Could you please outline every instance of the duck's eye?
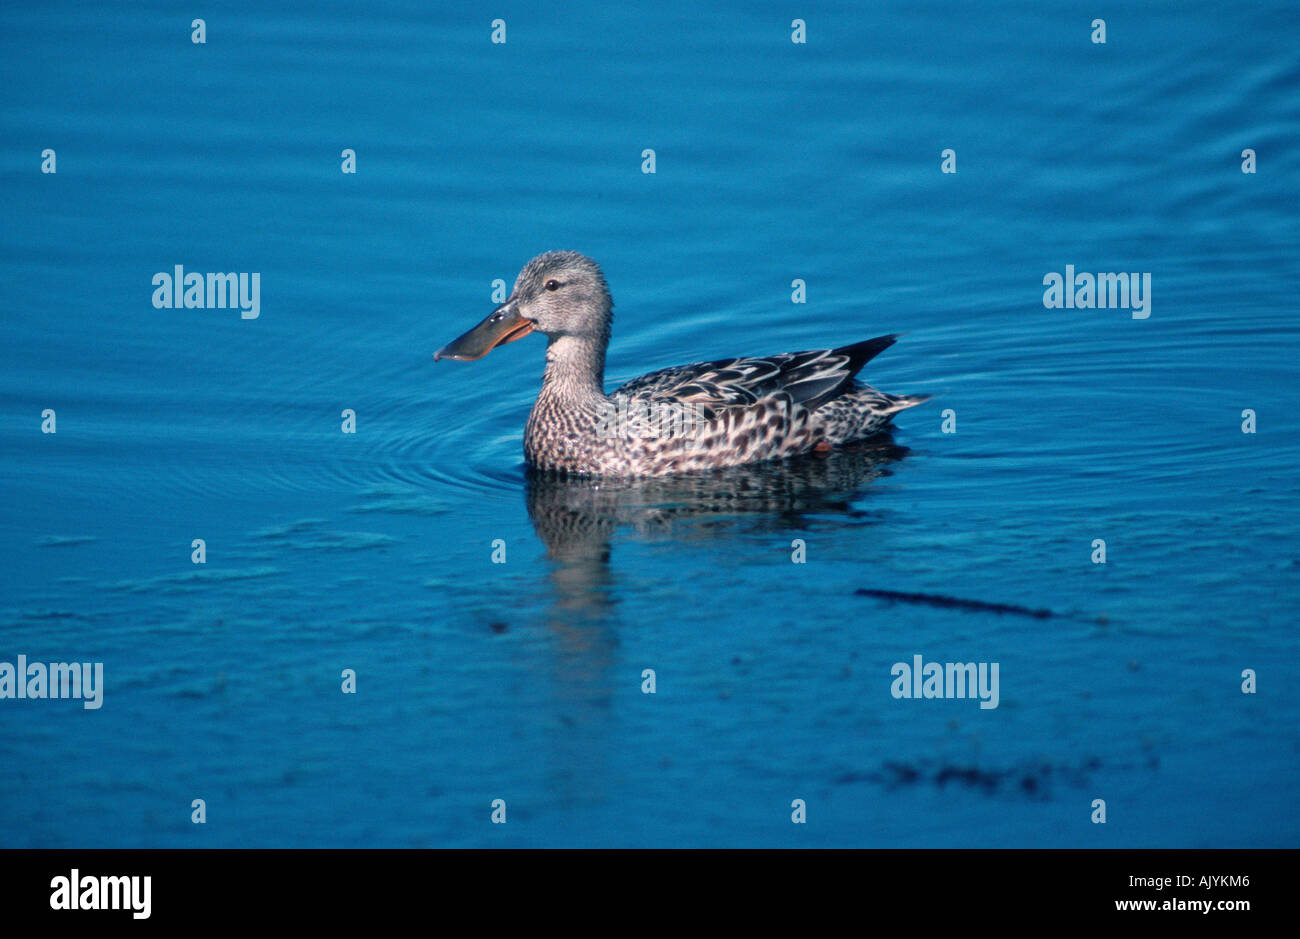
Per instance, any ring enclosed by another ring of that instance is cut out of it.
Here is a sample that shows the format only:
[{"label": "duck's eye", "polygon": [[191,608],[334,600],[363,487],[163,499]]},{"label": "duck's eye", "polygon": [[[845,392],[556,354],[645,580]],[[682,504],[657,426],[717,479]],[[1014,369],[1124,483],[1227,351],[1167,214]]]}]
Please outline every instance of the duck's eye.
[{"label": "duck's eye", "polygon": [[558,290],[561,285],[557,280],[552,279],[547,281],[544,286],[546,290],[551,291]]}]

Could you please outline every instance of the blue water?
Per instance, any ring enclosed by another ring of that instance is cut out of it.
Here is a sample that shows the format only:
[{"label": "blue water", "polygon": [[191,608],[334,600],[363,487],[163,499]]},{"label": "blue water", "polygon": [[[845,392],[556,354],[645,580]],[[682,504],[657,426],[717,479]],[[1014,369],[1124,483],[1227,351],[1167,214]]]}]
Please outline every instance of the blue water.
[{"label": "blue water", "polygon": [[[1295,589],[1300,574],[1297,189],[1300,66],[1292,5],[1177,2],[1108,9],[1081,3],[662,5],[237,4],[47,4],[0,10],[0,357],[0,659],[104,662],[104,704],[0,699],[0,846],[476,846],[480,845],[1295,846],[1300,755]],[[430,356],[492,308],[492,282],[547,248],[577,248],[602,263],[617,302],[608,383],[683,362],[838,345],[893,331],[907,334],[865,372],[885,391],[937,394],[873,447],[713,479],[649,485],[529,482],[521,460],[522,426],[540,382],[543,341],[534,336],[466,366]],[[155,309],[151,277],[181,264],[189,271],[260,272],[260,317],[228,309]],[[1000,663],[1000,702],[894,699],[891,666],[924,659]],[[1152,274],[1150,318],[1119,309],[1045,309],[1043,276],[1066,268]],[[859,588],[967,600],[977,605],[884,600]],[[792,15],[807,20],[807,44],[790,42]],[[193,16],[206,16],[207,43],[189,41]],[[1094,17],[1107,17],[1107,44],[1089,41]],[[357,694],[340,693],[342,670],[356,670]],[[791,824],[792,800],[806,800],[807,824]],[[357,173],[340,172],[342,149],[356,150]],[[507,824],[490,823],[492,800],[506,801]],[[1258,693],[1242,694],[1242,670],[1256,670]],[[939,172],[944,148],[956,151],[956,174]],[[57,173],[40,172],[43,149],[56,150]],[[807,303],[791,303],[793,279],[807,281]],[[207,823],[191,823],[192,800],[206,800]],[[977,603],[1049,610],[1040,618]]]}]

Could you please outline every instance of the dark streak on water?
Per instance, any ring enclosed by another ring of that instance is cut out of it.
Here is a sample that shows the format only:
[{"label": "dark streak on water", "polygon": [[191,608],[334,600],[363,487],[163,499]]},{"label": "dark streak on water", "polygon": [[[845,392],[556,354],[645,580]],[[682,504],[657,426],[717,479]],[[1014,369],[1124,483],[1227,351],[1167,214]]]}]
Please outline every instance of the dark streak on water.
[{"label": "dark streak on water", "polygon": [[1060,615],[1048,609],[1034,609],[1013,604],[996,603],[937,595],[868,588],[857,588],[855,595],[873,597],[889,601],[925,605],[939,608],[975,612],[988,612],[998,614],[1012,614],[1044,619]]}]

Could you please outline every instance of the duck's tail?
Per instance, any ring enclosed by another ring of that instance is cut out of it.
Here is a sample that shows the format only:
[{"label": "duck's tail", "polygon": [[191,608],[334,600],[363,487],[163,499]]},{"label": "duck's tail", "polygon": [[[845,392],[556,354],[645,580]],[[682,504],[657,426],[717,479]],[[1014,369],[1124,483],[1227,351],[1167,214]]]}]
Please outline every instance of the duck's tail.
[{"label": "duck's tail", "polygon": [[[854,384],[852,380],[866,363],[894,344],[903,334],[890,334],[834,349],[834,353],[848,356],[849,360],[847,371],[848,375],[847,387],[861,387]],[[888,394],[872,389],[875,393],[872,398],[870,410],[879,416],[888,418],[897,413],[930,400],[931,394],[899,395]]]},{"label": "duck's tail", "polygon": [[849,360],[847,368],[847,378],[851,380],[862,368],[865,364],[895,343],[900,334],[890,334],[833,349],[834,354],[847,356]]}]

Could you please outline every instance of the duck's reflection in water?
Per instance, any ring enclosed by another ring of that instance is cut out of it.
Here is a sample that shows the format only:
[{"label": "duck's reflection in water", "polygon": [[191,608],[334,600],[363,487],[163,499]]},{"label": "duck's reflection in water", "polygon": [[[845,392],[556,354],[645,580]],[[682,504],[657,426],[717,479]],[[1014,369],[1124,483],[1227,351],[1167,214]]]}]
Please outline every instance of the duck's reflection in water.
[{"label": "duck's reflection in water", "polygon": [[535,529],[552,561],[555,624],[604,619],[617,602],[615,577],[610,564],[612,538],[620,527],[647,536],[693,538],[716,535],[718,525],[728,524],[743,532],[786,531],[806,528],[805,515],[852,514],[854,501],[908,452],[885,433],[863,443],[818,455],[723,469],[712,472],[660,478],[568,478],[529,471],[526,486],[527,509]]},{"label": "duck's reflection in water", "polygon": [[556,642],[550,670],[554,691],[552,719],[563,729],[549,740],[542,771],[553,799],[559,804],[600,803],[608,794],[593,790],[593,780],[607,778],[606,759],[618,736],[612,700],[635,691],[642,678],[642,663],[619,663],[617,608],[621,591],[619,569],[611,563],[613,537],[621,529],[649,538],[721,541],[731,536],[798,531],[807,527],[806,515],[857,517],[854,503],[908,451],[886,435],[827,454],[676,477],[624,479],[567,478],[529,472],[526,483],[527,508],[536,532],[547,549],[553,598],[546,617]]}]

